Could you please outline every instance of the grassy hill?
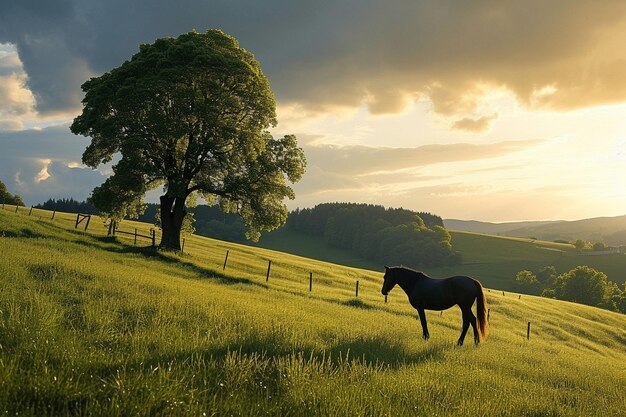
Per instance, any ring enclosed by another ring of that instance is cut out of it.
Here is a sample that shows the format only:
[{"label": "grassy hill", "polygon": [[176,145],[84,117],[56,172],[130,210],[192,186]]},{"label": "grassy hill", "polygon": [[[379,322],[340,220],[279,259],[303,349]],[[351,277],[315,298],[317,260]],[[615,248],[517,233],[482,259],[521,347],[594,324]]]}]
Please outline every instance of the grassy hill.
[{"label": "grassy hill", "polygon": [[[444,219],[444,225],[447,229],[492,235],[505,234],[510,231],[527,228],[543,226],[549,224],[560,223],[560,221],[531,221],[509,222],[496,223],[470,220]],[[528,237],[526,234],[522,237]]]},{"label": "grassy hill", "polygon": [[593,243],[600,242],[615,246],[626,245],[626,216],[620,216],[616,217],[604,217],[545,224],[531,227],[527,227],[517,228],[506,232],[507,235],[512,236],[528,237],[531,236],[547,240],[565,240],[572,241],[577,239],[581,239],[589,241]]},{"label": "grassy hill", "polygon": [[593,243],[600,242],[615,246],[626,245],[626,216],[618,216],[614,217],[602,217],[571,221],[546,221],[524,222],[495,223],[449,219],[443,220],[447,229],[494,235],[503,235],[526,238],[532,237],[547,241],[561,240],[572,241],[579,239],[587,240]]},{"label": "grassy hill", "polygon": [[[451,231],[453,248],[462,254],[462,265],[452,267],[430,268],[420,268],[432,276],[442,277],[460,274],[473,276],[488,286],[511,291],[514,287],[514,277],[517,272],[524,269],[536,271],[545,266],[554,265],[559,273],[565,272],[579,265],[588,265],[607,274],[610,279],[620,284],[626,281],[626,254],[611,254],[595,256],[585,256],[575,250],[572,245],[521,238],[493,236],[467,232]],[[322,238],[309,237],[283,228],[262,236],[258,246],[331,262],[378,271],[383,267],[375,262],[359,259],[349,252],[328,247]]]},{"label": "grassy hill", "polygon": [[[626,316],[567,302],[494,292],[487,293],[491,316],[491,337],[481,346],[454,347],[460,328],[460,314],[456,309],[428,314],[431,341],[421,341],[418,321],[399,289],[393,290],[386,305],[380,293],[381,273],[340,266],[278,252],[195,237],[186,237],[185,256],[156,252],[127,235],[107,239],[103,225],[94,217],[87,233],[74,230],[74,217],[41,211],[16,213],[0,210],[0,385],[0,412],[8,415],[207,416],[214,415],[359,416],[363,415],[548,416],[617,416],[624,412],[623,388],[626,383]],[[149,225],[124,221],[121,228],[147,233]],[[527,322],[532,322],[531,340],[525,340]],[[353,296],[356,278],[360,281],[359,298]],[[309,292],[309,272],[313,273],[313,292]],[[272,264],[268,283],[265,277],[269,260]],[[223,270],[225,250],[229,251],[228,263]]]}]

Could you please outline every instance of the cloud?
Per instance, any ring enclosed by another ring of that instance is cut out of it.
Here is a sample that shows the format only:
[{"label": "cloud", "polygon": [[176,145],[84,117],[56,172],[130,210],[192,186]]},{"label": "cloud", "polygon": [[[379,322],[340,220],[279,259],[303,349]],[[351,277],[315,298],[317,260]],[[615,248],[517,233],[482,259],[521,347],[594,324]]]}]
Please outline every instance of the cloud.
[{"label": "cloud", "polygon": [[373,114],[397,113],[413,100],[424,97],[432,100],[434,112],[455,115],[474,111],[489,88],[505,88],[515,93],[519,101],[532,108],[571,109],[626,100],[626,51],[622,46],[626,33],[626,3],[612,0],[568,0],[509,2],[486,0],[467,2],[432,0],[344,0],[333,2],[275,0],[266,2],[185,0],[177,2],[143,0],[129,3],[125,1],[67,0],[52,3],[46,0],[19,2],[4,2],[0,9],[0,42],[16,44],[28,78],[27,83],[37,100],[37,109],[44,114],[75,111],[80,108],[80,84],[92,75],[102,73],[120,64],[138,50],[138,45],[165,36],[174,36],[192,29],[220,28],[233,35],[260,60],[280,103],[301,105],[309,111],[334,111],[342,107],[356,107],[365,102]]},{"label": "cloud", "polygon": [[449,181],[449,177],[429,173],[429,166],[444,163],[458,163],[499,157],[529,149],[544,142],[537,140],[508,141],[479,145],[467,144],[429,145],[412,148],[402,148],[330,145],[313,142],[303,145],[308,163],[307,171],[301,182],[293,185],[298,197],[298,205],[303,206],[315,204],[321,201],[355,201],[366,202],[375,201],[382,202],[392,197],[400,205],[399,195],[406,197],[409,192],[416,189],[416,184]]},{"label": "cloud", "polygon": [[30,91],[24,87],[25,81],[25,75],[13,73],[5,76],[0,76],[0,119],[7,119],[12,117],[25,115],[33,112],[34,99]]},{"label": "cloud", "polygon": [[481,132],[487,130],[491,125],[498,117],[498,113],[494,113],[494,114],[487,116],[480,117],[475,119],[471,118],[463,118],[456,121],[452,124],[452,129],[463,130],[470,132]]},{"label": "cloud", "polygon": [[94,187],[101,184],[106,178],[101,172],[72,164],[81,158],[82,153],[88,142],[86,138],[74,136],[69,130],[67,126],[57,126],[36,130],[27,130],[16,132],[0,132],[0,180],[6,184],[9,190],[22,196],[26,204],[30,205],[42,202],[50,198],[60,198],[73,197],[79,199],[85,199]]},{"label": "cloud", "polygon": [[27,76],[23,70],[21,62],[16,51],[10,48],[7,48],[0,44],[0,131],[5,130],[19,130],[23,128],[25,120],[34,116],[35,99],[32,93],[26,86]]},{"label": "cloud", "polygon": [[434,164],[449,162],[470,161],[491,158],[530,148],[543,142],[538,140],[523,140],[521,141],[506,141],[489,144],[474,144],[462,143],[445,145],[435,144],[411,148],[374,147],[357,145],[353,146],[325,145],[305,146],[304,149],[310,164],[315,165],[328,172],[340,173],[346,175],[364,175],[384,171],[395,171],[410,168],[422,167]]}]

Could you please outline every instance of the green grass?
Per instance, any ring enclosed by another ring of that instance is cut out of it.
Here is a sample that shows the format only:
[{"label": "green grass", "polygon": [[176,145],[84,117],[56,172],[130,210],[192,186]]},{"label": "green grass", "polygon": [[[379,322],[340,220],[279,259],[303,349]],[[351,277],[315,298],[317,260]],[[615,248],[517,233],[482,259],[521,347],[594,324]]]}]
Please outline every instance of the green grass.
[{"label": "green grass", "polygon": [[[534,297],[488,292],[491,313],[491,337],[481,346],[454,347],[461,321],[457,309],[428,314],[431,340],[423,342],[417,319],[399,289],[393,290],[386,305],[380,295],[381,273],[339,266],[272,251],[196,237],[186,238],[186,256],[159,252],[105,237],[105,228],[94,218],[89,233],[75,231],[70,215],[49,220],[50,213],[0,212],[0,411],[4,415],[208,416],[223,415],[444,416],[623,416],[626,378],[626,316],[585,306]],[[531,340],[525,339],[527,321],[533,322]],[[127,222],[123,227],[149,229],[148,225]],[[273,260],[270,278],[266,284],[267,260]],[[313,292],[308,291],[309,272],[314,272]],[[358,301],[354,297],[355,279],[360,281]],[[225,271],[222,267],[226,249],[230,254]]]},{"label": "green grass", "polygon": [[[462,265],[453,267],[423,268],[413,265],[409,265],[422,270],[435,277],[444,277],[458,274],[469,275],[478,279],[485,285],[505,290],[513,290],[515,286],[514,279],[517,272],[526,269],[536,272],[545,266],[554,265],[559,273],[563,273],[580,265],[587,265],[605,273],[612,280],[620,285],[626,281],[626,254],[614,254],[595,256],[585,256],[576,251],[572,245],[522,238],[493,236],[467,232],[451,231],[453,248],[462,254]],[[328,247],[322,237],[310,237],[284,229],[263,235],[257,246],[277,250],[326,261],[375,271],[383,269],[377,263],[361,259],[347,251]]]}]

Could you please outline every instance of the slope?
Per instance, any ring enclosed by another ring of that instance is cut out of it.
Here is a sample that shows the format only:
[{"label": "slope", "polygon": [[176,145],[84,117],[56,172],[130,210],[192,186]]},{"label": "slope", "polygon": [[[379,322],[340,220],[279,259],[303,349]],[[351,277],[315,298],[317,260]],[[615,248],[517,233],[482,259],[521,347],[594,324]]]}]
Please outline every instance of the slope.
[{"label": "slope", "polygon": [[512,236],[526,237],[531,236],[547,240],[566,240],[571,241],[579,239],[587,240],[593,243],[600,242],[615,246],[626,245],[626,216],[619,216],[617,217],[603,217],[572,221],[553,223],[536,226],[519,228],[507,231],[506,234]]},{"label": "slope", "polygon": [[560,223],[560,221],[530,221],[510,222],[496,223],[471,220],[443,219],[444,225],[447,229],[452,230],[494,235],[505,234],[512,230],[535,227],[552,224]]},{"label": "slope", "polygon": [[[397,288],[392,292],[386,305],[380,294],[381,274],[307,259],[277,252],[201,238],[188,238],[194,251],[183,256],[159,252],[103,236],[104,227],[93,218],[95,234],[75,231],[70,220],[49,220],[49,213],[28,215],[0,211],[0,275],[4,281],[0,295],[0,410],[9,415],[294,415],[414,415],[501,416],[561,415],[618,416],[623,410],[624,365],[626,358],[626,318],[622,315],[580,305],[539,298],[489,292],[492,335],[481,347],[454,348],[461,317],[454,308],[441,315],[429,313],[431,341],[421,341],[415,315]],[[528,320],[533,324],[530,341],[525,339]],[[358,299],[353,295],[356,278],[361,283]],[[269,282],[265,280],[268,261],[272,260]],[[313,272],[313,291],[309,292],[309,272]],[[229,250],[230,256],[223,270],[224,251]],[[150,226],[129,222],[128,227],[146,228]]]},{"label": "slope", "polygon": [[[517,272],[525,269],[536,271],[545,266],[554,265],[560,274],[580,265],[588,265],[607,274],[609,279],[619,284],[626,282],[626,277],[623,273],[626,268],[626,254],[611,254],[595,256],[587,256],[574,250],[572,245],[522,238],[503,237],[456,231],[451,231],[453,249],[460,252],[462,256],[462,264],[458,266],[437,268],[420,268],[435,278],[461,274],[476,277],[485,285],[506,290],[515,289],[514,278]],[[265,235],[257,245],[269,249],[278,250],[311,258],[374,270],[382,270],[382,266],[374,262],[361,259],[349,252],[328,247],[322,238],[313,238],[283,228]]]}]

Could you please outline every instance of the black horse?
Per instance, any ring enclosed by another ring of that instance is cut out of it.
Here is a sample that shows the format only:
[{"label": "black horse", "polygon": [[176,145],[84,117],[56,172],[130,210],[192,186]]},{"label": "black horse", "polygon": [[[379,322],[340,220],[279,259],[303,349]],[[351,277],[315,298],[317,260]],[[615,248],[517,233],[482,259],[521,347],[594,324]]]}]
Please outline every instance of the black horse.
[{"label": "black horse", "polygon": [[[385,267],[385,273],[382,294],[386,296],[397,283],[407,295],[410,303],[418,312],[423,331],[423,338],[428,341],[429,335],[425,314],[425,310],[444,310],[458,304],[462,312],[463,324],[462,331],[457,343],[459,346],[463,345],[464,339],[470,324],[472,325],[476,345],[486,338],[488,330],[486,297],[480,282],[467,276],[455,276],[444,279],[432,279],[423,273],[404,267]],[[477,318],[473,313],[471,308],[475,300],[477,301]]]}]

